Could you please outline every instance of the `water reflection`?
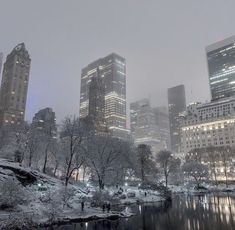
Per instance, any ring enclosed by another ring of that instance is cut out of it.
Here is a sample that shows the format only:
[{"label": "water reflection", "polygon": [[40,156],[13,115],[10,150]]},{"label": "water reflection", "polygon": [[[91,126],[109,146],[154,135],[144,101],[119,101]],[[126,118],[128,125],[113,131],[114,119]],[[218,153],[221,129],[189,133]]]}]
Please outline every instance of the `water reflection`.
[{"label": "water reflection", "polygon": [[56,227],[56,229],[61,229],[92,230],[140,230],[200,230],[229,230],[235,229],[234,220],[235,222],[235,198],[227,195],[213,195],[194,196],[187,196],[182,195],[174,197],[172,203],[169,202],[143,205],[135,205],[127,207],[137,215],[128,219],[123,219],[116,221],[98,221],[82,224],[75,224],[67,226]]}]

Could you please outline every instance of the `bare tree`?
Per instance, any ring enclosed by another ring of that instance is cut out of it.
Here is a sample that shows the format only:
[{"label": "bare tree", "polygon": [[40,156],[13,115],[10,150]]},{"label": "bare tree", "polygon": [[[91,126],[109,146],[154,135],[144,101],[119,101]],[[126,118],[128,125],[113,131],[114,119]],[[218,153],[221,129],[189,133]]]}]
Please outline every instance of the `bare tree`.
[{"label": "bare tree", "polygon": [[[71,118],[72,117],[68,117],[63,121],[62,126],[61,139],[62,147],[66,157],[65,159],[66,163],[65,185],[67,186],[69,180],[75,170],[79,170],[80,166],[81,167],[85,160],[83,153],[83,149],[82,145],[84,144],[85,140],[88,136],[88,131],[84,122],[75,117]],[[75,156],[76,158],[76,165],[75,163]]]},{"label": "bare tree", "polygon": [[208,162],[210,171],[214,178],[216,185],[218,185],[217,177],[217,173],[216,170],[219,159],[219,151],[218,147],[210,146],[206,148],[205,151],[207,153],[207,157],[206,158]]},{"label": "bare tree", "polygon": [[221,162],[222,160],[222,164],[224,171],[225,179],[226,183],[226,187],[228,187],[228,178],[229,164],[232,159],[232,153],[233,155],[232,148],[228,146],[225,147],[219,147],[219,151]]},{"label": "bare tree", "polygon": [[183,172],[187,174],[188,176],[193,178],[194,179],[196,183],[198,188],[200,187],[200,182],[201,184],[202,179],[204,179],[208,177],[208,167],[198,162],[194,161],[188,161],[190,162],[186,162],[182,167]]},{"label": "bare tree", "polygon": [[24,199],[25,194],[22,186],[17,179],[13,178],[7,178],[5,181],[1,182],[0,187],[0,206],[7,208],[12,208],[18,205],[19,204],[21,204],[26,201]]},{"label": "bare tree", "polygon": [[61,199],[63,203],[63,210],[64,208],[64,207],[68,207],[69,206],[69,202],[74,195],[75,195],[74,190],[73,188],[70,188],[66,186],[62,186],[60,189],[59,194],[60,192],[60,199]]},{"label": "bare tree", "polygon": [[147,179],[147,174],[148,174],[152,171],[153,173],[154,169],[154,166],[153,157],[150,146],[149,146],[145,144],[139,144],[137,148],[137,175],[139,170],[140,174],[139,172],[142,183],[143,181],[144,183]]},{"label": "bare tree", "polygon": [[26,146],[27,151],[28,155],[28,166],[31,167],[33,159],[35,162],[36,158],[36,154],[38,153],[40,145],[41,137],[40,131],[39,133],[37,129],[36,129],[31,126],[27,136],[28,136],[25,144]]},{"label": "bare tree", "polygon": [[194,148],[196,149],[192,149],[191,152],[190,150],[187,156],[186,157],[186,161],[196,161],[200,163],[202,163],[203,158],[205,155],[205,149],[203,148]]},{"label": "bare tree", "polygon": [[54,146],[56,141],[54,135],[55,135],[54,130],[55,124],[53,120],[50,121],[52,122],[48,122],[46,130],[43,129],[42,132],[42,141],[44,149],[44,158],[43,169],[43,173],[46,173],[46,169],[48,161],[48,157],[50,152],[53,151]]},{"label": "bare tree", "polygon": [[110,172],[114,173],[114,169],[123,150],[120,140],[106,136],[102,137],[103,136],[94,136],[92,140],[92,141],[89,142],[89,146],[87,154],[87,161],[90,168],[94,176],[96,176],[100,190],[104,189],[105,184],[107,179],[107,175],[110,175]]},{"label": "bare tree", "polygon": [[173,157],[171,152],[166,150],[163,150],[159,152],[156,158],[157,164],[158,162],[163,172],[165,180],[165,185],[167,188],[168,184],[168,178],[171,173],[177,170],[176,169],[180,167],[180,160]]}]

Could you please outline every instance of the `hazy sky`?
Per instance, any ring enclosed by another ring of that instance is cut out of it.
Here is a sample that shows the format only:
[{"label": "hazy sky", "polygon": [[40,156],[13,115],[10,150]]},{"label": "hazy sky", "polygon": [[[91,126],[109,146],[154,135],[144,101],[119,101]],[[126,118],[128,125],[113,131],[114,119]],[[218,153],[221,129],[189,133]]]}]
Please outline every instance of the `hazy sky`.
[{"label": "hazy sky", "polygon": [[58,120],[69,114],[79,114],[80,80],[81,69],[91,62],[110,53],[115,52],[125,57],[127,61],[127,97],[128,103],[138,99],[151,96],[152,105],[165,105],[167,101],[167,88],[180,84],[185,84],[187,95],[187,102],[196,101],[205,101],[210,99],[205,51],[205,46],[235,34],[234,19],[235,0],[37,0],[0,0],[0,50],[6,56],[17,43],[24,42],[32,58],[32,62],[28,95],[26,118],[30,120],[35,112],[42,108],[51,107],[55,110]]}]

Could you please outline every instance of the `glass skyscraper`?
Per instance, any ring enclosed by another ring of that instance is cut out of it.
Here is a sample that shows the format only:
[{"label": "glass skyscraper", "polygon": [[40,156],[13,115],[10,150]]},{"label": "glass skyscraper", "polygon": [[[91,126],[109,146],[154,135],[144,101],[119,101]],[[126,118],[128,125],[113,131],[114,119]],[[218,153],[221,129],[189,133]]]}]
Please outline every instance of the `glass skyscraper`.
[{"label": "glass skyscraper", "polygon": [[124,58],[114,53],[113,53],[103,58],[101,58],[91,63],[86,67],[82,69],[81,79],[80,102],[80,118],[83,118],[89,115],[89,111],[92,111],[91,104],[89,109],[89,90],[92,79],[98,75],[101,78],[104,85],[104,93],[105,101],[104,105],[105,117],[105,121],[110,132],[112,136],[123,138],[127,135],[126,122],[126,62]]},{"label": "glass skyscraper", "polygon": [[170,134],[171,150],[174,152],[179,152],[180,150],[180,114],[185,111],[186,107],[185,89],[184,85],[179,85],[175,87],[173,87],[168,89],[168,104],[169,116]]},{"label": "glass skyscraper", "polygon": [[209,80],[212,101],[219,100],[217,99],[235,96],[235,36],[231,37],[206,47],[206,51],[208,64]]}]

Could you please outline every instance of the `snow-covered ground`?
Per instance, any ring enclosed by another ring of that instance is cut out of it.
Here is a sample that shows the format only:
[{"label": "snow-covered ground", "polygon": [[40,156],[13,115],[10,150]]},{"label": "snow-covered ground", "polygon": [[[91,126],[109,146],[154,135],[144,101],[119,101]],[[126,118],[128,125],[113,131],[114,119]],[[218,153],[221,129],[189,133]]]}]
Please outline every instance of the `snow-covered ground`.
[{"label": "snow-covered ground", "polygon": [[226,184],[221,184],[221,182],[218,186],[210,184],[211,183],[204,183],[201,185],[207,189],[203,190],[204,189],[199,190],[194,189],[195,187],[195,185],[193,184],[189,184],[174,186],[176,185],[170,185],[169,188],[172,192],[173,193],[182,193],[195,194],[199,193],[216,192],[234,192],[235,194],[235,184],[231,184],[227,187],[226,188]]},{"label": "snow-covered ground", "polygon": [[[0,228],[5,224],[16,222],[17,225],[24,224],[25,222],[29,222],[33,225],[41,225],[54,223],[67,222],[72,220],[77,221],[86,221],[96,219],[129,217],[133,214],[125,211],[120,208],[121,211],[112,211],[112,205],[129,204],[139,202],[154,202],[164,200],[158,192],[149,190],[141,190],[136,187],[129,186],[107,188],[102,192],[108,194],[108,199],[103,201],[107,203],[111,203],[111,209],[109,213],[106,207],[104,211],[102,205],[99,208],[92,205],[94,197],[94,193],[97,192],[94,188],[87,188],[83,183],[69,184],[66,188],[61,180],[49,176],[29,168],[19,166],[19,164],[0,159],[0,184],[3,184],[7,180],[17,182],[18,186],[12,188],[13,190],[19,188],[19,191],[13,191],[16,193],[23,193],[23,198],[14,207],[0,210]],[[7,199],[6,194],[4,196],[4,191],[0,189],[0,197],[2,200]],[[82,200],[85,204],[84,210],[82,210],[81,205]]]},{"label": "snow-covered ground", "polygon": [[127,186],[123,186],[123,194],[118,197],[123,198],[119,200],[121,204],[126,204],[139,203],[156,202],[163,201],[164,199],[159,193],[159,192],[151,190],[144,190],[140,189],[137,187]]}]

